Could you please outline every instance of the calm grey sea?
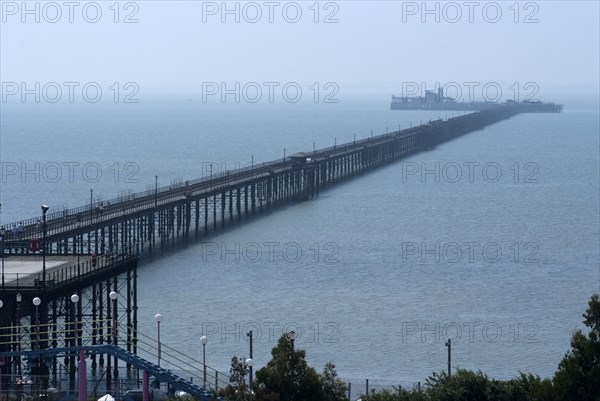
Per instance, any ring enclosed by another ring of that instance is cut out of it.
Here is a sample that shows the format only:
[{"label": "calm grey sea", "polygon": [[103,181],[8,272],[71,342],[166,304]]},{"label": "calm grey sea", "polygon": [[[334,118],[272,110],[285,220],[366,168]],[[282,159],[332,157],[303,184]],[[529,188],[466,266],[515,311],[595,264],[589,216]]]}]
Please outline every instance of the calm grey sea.
[{"label": "calm grey sea", "polygon": [[[306,349],[309,363],[319,369],[331,359],[343,378],[355,380],[369,378],[377,383],[409,385],[446,368],[446,338],[453,339],[453,368],[480,369],[495,378],[512,378],[521,370],[549,377],[568,348],[572,331],[583,326],[581,316],[592,293],[599,291],[599,129],[597,104],[574,98],[562,114],[523,114],[333,187],[311,201],[295,204],[162,257],[145,261],[139,271],[139,329],[152,337],[156,333],[155,313],[163,314],[161,337],[166,344],[192,355],[201,356],[200,335],[208,335],[207,364],[226,372],[232,355],[248,356],[247,329],[255,332],[254,357],[257,368],[265,364],[278,337],[286,330],[298,331],[297,346]],[[35,216],[43,202],[57,210],[89,203],[91,188],[95,201],[153,187],[156,174],[161,186],[236,166],[271,160],[295,152],[328,146],[375,134],[452,114],[445,112],[396,112],[387,110],[387,100],[315,107],[218,107],[208,110],[192,99],[182,102],[157,101],[137,105],[57,107],[41,106],[3,107],[0,138],[2,223]]]}]

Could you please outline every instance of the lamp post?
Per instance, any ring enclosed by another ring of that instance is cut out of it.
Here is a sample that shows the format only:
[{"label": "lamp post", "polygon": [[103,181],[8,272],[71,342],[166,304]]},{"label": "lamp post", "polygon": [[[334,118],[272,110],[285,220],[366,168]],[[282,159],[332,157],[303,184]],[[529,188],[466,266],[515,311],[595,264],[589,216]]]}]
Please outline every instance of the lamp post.
[{"label": "lamp post", "polygon": [[203,387],[206,388],[207,369],[206,368],[206,351],[205,353],[206,345],[208,340],[206,336],[201,336],[201,341],[203,349]]},{"label": "lamp post", "polygon": [[78,301],[79,303],[79,296],[76,294],[72,294],[74,295],[71,295],[70,299],[72,303],[72,311],[73,333],[73,344],[71,345],[75,346],[76,344],[76,340],[78,337],[78,332],[77,334],[78,326],[78,317],[76,312]]},{"label": "lamp post", "polygon": [[155,209],[157,206],[157,200],[158,184],[158,175],[155,175],[155,205]]},{"label": "lamp post", "polygon": [[[70,296],[71,306],[71,347],[75,347],[77,344],[77,313],[76,315],[77,304],[79,301],[79,297],[76,293]],[[69,371],[70,385],[70,389],[74,391],[75,387],[76,357],[76,352],[72,351],[69,358]]]},{"label": "lamp post", "polygon": [[[253,331],[251,330],[246,334],[249,338],[249,361],[252,361],[253,355]],[[248,364],[249,368],[249,383],[250,387],[252,386],[253,374],[253,364],[251,363],[252,364]]]},{"label": "lamp post", "polygon": [[4,262],[4,238],[6,231],[3,226],[0,229],[0,241],[1,246],[0,248],[1,255],[1,260],[2,280],[2,287],[4,290],[5,283]]},{"label": "lamp post", "polygon": [[113,311],[112,316],[112,339],[113,345],[117,345],[117,300],[118,296],[117,292],[113,291],[112,290],[109,294],[109,298],[111,299],[113,305],[112,306]]},{"label": "lamp post", "polygon": [[160,368],[161,360],[161,349],[160,330],[160,323],[162,319],[162,315],[160,314],[156,314],[155,317],[154,317],[157,323],[157,333],[158,353],[158,365]]},{"label": "lamp post", "polygon": [[[93,219],[93,189],[90,189],[90,203],[89,220],[90,230],[92,229]],[[89,231],[87,236],[87,240],[88,244],[87,243],[88,248],[88,252],[91,254],[92,253],[91,248],[91,231]]]},{"label": "lamp post", "polygon": [[[101,223],[103,220],[103,210],[104,206],[102,201],[101,201],[97,207],[98,216],[97,218],[97,222],[100,221],[99,227],[97,227],[100,229],[95,231],[95,240],[96,238],[95,251],[96,253],[101,252],[103,255],[105,252],[104,231],[101,227]],[[99,231],[101,236],[101,240],[99,241],[98,240],[98,232]],[[100,250],[99,247],[99,243],[100,241]]]},{"label": "lamp post", "polygon": [[45,205],[40,206],[42,210],[43,226],[43,247],[42,251],[43,251],[42,282],[42,288],[45,288],[46,280],[46,232],[47,234],[46,227],[46,214],[49,209],[49,206]]},{"label": "lamp post", "polygon": [[252,383],[253,379],[252,376],[253,360],[252,358],[248,358],[246,361],[247,367],[248,365],[249,377],[249,392],[252,397]]},{"label": "lamp post", "polygon": [[[21,351],[21,335],[20,331],[21,309],[22,293],[17,293],[15,297],[16,301],[15,316],[15,324],[16,326],[15,330],[17,338],[17,351]],[[20,376],[21,374],[21,356],[16,356],[15,361],[16,365],[17,375]]]},{"label": "lamp post", "polygon": [[451,339],[448,339],[445,345],[448,349],[448,377],[451,377]]},{"label": "lamp post", "polygon": [[[109,292],[109,297],[112,301],[112,310],[113,308],[112,317],[112,341],[114,346],[117,347],[117,340],[118,336],[117,329],[117,323],[118,319],[117,312],[117,303],[118,293],[114,291]],[[115,381],[118,379],[118,358],[114,355],[114,374],[113,374]]]},{"label": "lamp post", "polygon": [[39,306],[41,303],[41,299],[38,297],[34,297],[36,298],[33,298],[32,302],[35,307],[35,316],[36,334],[35,349],[39,349]]},{"label": "lamp post", "polygon": [[288,332],[287,335],[287,336],[291,343],[292,352],[294,352],[294,342],[296,338],[296,332],[292,330],[293,331]]},{"label": "lamp post", "polygon": [[79,215],[77,218],[76,228],[77,226],[77,232],[75,238],[75,252],[77,252],[77,268],[78,279],[79,281],[81,272],[80,265],[80,254],[81,252],[77,249],[78,247],[78,242],[81,243],[83,242],[83,238],[82,238],[78,241],[78,237],[80,236],[81,230],[81,223]]}]

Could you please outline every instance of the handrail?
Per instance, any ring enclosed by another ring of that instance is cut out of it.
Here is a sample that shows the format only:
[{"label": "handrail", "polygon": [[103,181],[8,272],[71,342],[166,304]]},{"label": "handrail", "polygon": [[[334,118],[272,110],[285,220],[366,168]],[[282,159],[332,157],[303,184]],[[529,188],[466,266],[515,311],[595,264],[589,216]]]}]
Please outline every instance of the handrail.
[{"label": "handrail", "polygon": [[96,256],[95,260],[89,255],[84,255],[84,260],[74,261],[70,261],[67,265],[53,268],[46,271],[45,282],[43,272],[31,273],[5,273],[4,277],[5,287],[15,287],[19,289],[36,288],[50,288],[55,287],[84,279],[102,270],[113,268],[134,260],[138,257],[134,251],[134,247],[125,247],[123,250],[110,252]]},{"label": "handrail", "polygon": [[[249,166],[228,170],[218,173],[161,187],[114,198],[107,201],[97,201],[86,205],[47,214],[46,221],[47,235],[51,234],[51,230],[55,228],[59,222],[61,228],[68,227],[75,230],[78,221],[83,224],[92,224],[106,220],[105,216],[112,211],[142,206],[154,206],[154,202],[161,203],[171,201],[184,195],[186,191],[195,191],[210,188],[215,184],[221,184],[265,173],[274,168],[287,168],[292,166],[292,160],[276,160],[260,163],[254,163]],[[6,230],[6,235],[12,239],[27,238],[36,233],[41,234],[41,227],[37,227],[41,217],[35,217],[10,223],[3,226]],[[327,155],[334,151],[363,148],[362,146],[373,141],[392,136],[403,132],[407,133],[416,132],[419,127],[415,127],[386,134],[382,134],[372,138],[362,139],[337,146],[321,148],[312,152],[306,152],[307,155],[322,156]],[[10,229],[16,227],[17,238],[14,238]]]},{"label": "handrail", "polygon": [[[176,369],[200,380],[203,381],[203,362],[191,357],[161,342],[161,360],[164,366],[168,366]],[[158,360],[158,343],[155,339],[137,331],[131,327],[133,334],[134,341],[129,341],[124,338],[120,338],[124,344],[137,346],[138,350],[145,354],[152,356]],[[217,370],[206,365],[207,373],[207,378],[206,383],[209,388],[225,388],[229,383],[229,374]],[[140,343],[148,347],[140,347]],[[202,368],[198,368],[197,366],[202,366]]]},{"label": "handrail", "polygon": [[[113,198],[107,201],[98,201],[78,207],[50,213],[46,215],[46,228],[47,236],[51,236],[53,231],[78,230],[77,223],[87,226],[96,225],[124,211],[142,211],[183,199],[197,191],[213,191],[231,183],[237,180],[259,177],[275,169],[290,170],[294,165],[291,158],[276,160],[225,171],[191,180],[181,181],[173,184]],[[308,157],[321,158],[349,151],[359,151],[368,145],[372,145],[410,135],[416,135],[426,132],[433,126],[464,124],[478,121],[477,116],[496,116],[505,117],[523,112],[532,107],[521,104],[511,104],[503,103],[498,106],[444,120],[438,119],[421,125],[357,140],[304,153]],[[41,233],[40,216],[3,225],[6,230],[5,239],[11,241],[40,237]]]},{"label": "handrail", "polygon": [[38,349],[29,351],[8,351],[0,352],[0,357],[5,357],[18,356],[31,358],[35,358],[46,355],[51,355],[55,356],[64,354],[75,353],[82,351],[87,353],[104,354],[112,355],[138,369],[146,371],[150,374],[155,376],[159,380],[170,383],[172,387],[184,390],[192,395],[203,397],[210,396],[210,393],[205,389],[173,373],[158,366],[115,345],[87,345],[57,348]]},{"label": "handrail", "polygon": [[[9,349],[21,349],[22,352],[37,351],[56,347],[39,347],[52,342],[60,344],[76,343],[85,346],[91,345],[94,338],[105,338],[105,345],[112,345],[115,333],[117,337],[117,343],[121,346],[133,345],[143,354],[158,359],[158,341],[120,322],[109,319],[98,319],[68,322],[31,324],[20,324],[5,326],[0,330],[0,348]],[[204,366],[202,362],[183,353],[161,342],[161,356],[162,366],[167,367],[171,370],[197,379],[199,384],[203,382]],[[206,365],[207,377],[206,384],[208,388],[225,388],[229,383],[229,374],[217,370]],[[103,335],[99,335],[97,331],[99,327],[107,328]],[[128,331],[130,335],[125,336]]]}]

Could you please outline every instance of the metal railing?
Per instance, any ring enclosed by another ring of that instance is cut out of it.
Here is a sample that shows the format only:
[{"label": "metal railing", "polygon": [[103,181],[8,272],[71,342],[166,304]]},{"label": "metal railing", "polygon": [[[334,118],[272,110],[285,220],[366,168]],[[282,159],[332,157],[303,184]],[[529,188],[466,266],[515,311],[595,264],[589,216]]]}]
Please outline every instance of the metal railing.
[{"label": "metal railing", "polygon": [[107,344],[112,344],[116,342],[118,346],[126,348],[130,346],[137,348],[137,355],[168,370],[177,375],[205,388],[219,390],[229,385],[229,374],[218,371],[206,365],[206,382],[204,378],[204,366],[202,362],[163,343],[159,344],[155,339],[137,331],[132,327],[110,319],[99,320],[82,320],[70,322],[66,322],[31,324],[19,324],[8,326],[2,326],[0,333],[0,349],[9,350],[17,350],[24,352],[50,348],[65,348],[71,346],[84,346],[102,343]]},{"label": "metal railing", "polygon": [[[31,273],[22,272],[22,273],[4,273],[4,287],[29,288],[54,287],[85,279],[103,270],[109,269],[135,260],[137,256],[133,251],[133,247],[128,247],[122,250],[110,252],[95,256],[88,255],[80,256],[78,261],[71,255],[64,266],[48,268],[44,279],[43,272]],[[55,258],[54,261],[60,261],[60,258]],[[51,260],[47,257],[47,261]]]},{"label": "metal railing", "polygon": [[[224,388],[230,384],[228,373],[220,372],[206,365],[206,380],[204,380],[204,366],[202,362],[161,342],[160,347],[157,340],[131,328],[132,334],[131,338],[135,338],[135,345],[137,348],[137,354],[153,363],[155,363],[179,376],[187,379],[196,384],[209,389],[217,391]],[[119,337],[119,343],[134,345],[125,338]],[[119,334],[124,331],[118,330]]]},{"label": "metal railing", "polygon": [[[107,201],[98,201],[82,206],[46,214],[46,227],[47,237],[65,232],[81,230],[85,227],[90,227],[121,216],[126,213],[140,212],[181,200],[199,191],[212,192],[220,189],[236,181],[259,178],[276,169],[292,169],[294,165],[292,160],[276,160],[225,171],[194,179],[114,198]],[[445,125],[449,127],[468,127],[474,124],[479,126],[486,118],[499,119],[526,111],[516,106],[501,105],[496,107],[459,116],[444,121],[440,119],[417,126],[329,147],[323,148],[309,152],[304,152],[306,156],[317,158],[327,158],[344,152],[357,151],[369,145],[374,145],[404,137],[424,133],[434,127]],[[6,230],[4,241],[11,242],[42,237],[41,216],[14,222],[3,226]]]},{"label": "metal railing", "polygon": [[111,342],[112,335],[111,331],[114,326],[114,322],[110,319],[104,319],[100,320],[83,320],[71,322],[42,323],[36,324],[18,324],[6,326],[2,326],[0,332],[0,349],[17,349],[24,351],[47,348],[49,343],[54,344],[53,347],[75,341],[78,344],[87,345],[92,344],[93,338],[100,339],[100,329],[105,328],[104,332],[105,342]]}]

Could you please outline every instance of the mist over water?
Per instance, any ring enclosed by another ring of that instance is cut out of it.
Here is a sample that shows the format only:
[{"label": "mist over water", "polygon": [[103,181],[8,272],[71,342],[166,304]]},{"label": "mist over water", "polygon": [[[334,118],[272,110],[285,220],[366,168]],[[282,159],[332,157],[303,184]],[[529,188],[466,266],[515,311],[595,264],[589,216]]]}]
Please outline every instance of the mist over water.
[{"label": "mist over water", "polygon": [[[408,384],[424,380],[431,372],[446,369],[446,338],[453,338],[453,367],[481,370],[496,378],[512,378],[521,370],[549,377],[568,348],[572,331],[582,326],[581,317],[590,295],[599,289],[599,131],[597,98],[568,100],[563,114],[522,114],[335,186],[310,201],[295,204],[157,258],[144,260],[139,270],[139,328],[144,334],[155,335],[155,313],[163,314],[162,335],[165,344],[201,357],[200,335],[208,334],[207,364],[228,372],[231,355],[248,356],[247,329],[255,330],[254,359],[257,370],[270,359],[270,351],[284,330],[297,329],[297,346],[306,349],[309,363],[319,369],[332,359],[343,379],[369,379],[391,384]],[[94,201],[153,187],[156,174],[161,186],[210,174],[208,167],[227,168],[268,161],[294,153],[338,144],[382,133],[453,114],[446,112],[389,112],[387,97],[318,107],[206,106],[197,100],[170,102],[166,99],[135,105],[81,107],[78,111],[28,105],[2,111],[0,153],[3,168],[1,224],[36,215],[42,202],[57,210],[88,204],[92,188]],[[82,170],[89,163],[100,166],[102,177],[90,179],[92,172]],[[29,168],[30,172],[7,175],[7,165]],[[61,176],[50,175],[55,165],[61,166]],[[72,180],[65,166],[74,166]]]}]

